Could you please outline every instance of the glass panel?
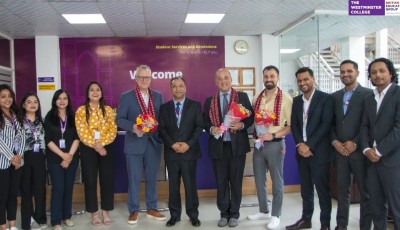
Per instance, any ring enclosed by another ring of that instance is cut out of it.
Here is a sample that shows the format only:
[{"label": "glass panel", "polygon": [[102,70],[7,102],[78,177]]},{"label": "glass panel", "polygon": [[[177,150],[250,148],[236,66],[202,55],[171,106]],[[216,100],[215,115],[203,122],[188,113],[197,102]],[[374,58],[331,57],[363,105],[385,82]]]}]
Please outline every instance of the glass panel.
[{"label": "glass panel", "polygon": [[297,86],[295,75],[295,72],[300,68],[306,66],[312,68],[314,72],[318,72],[318,55],[316,55],[318,48],[318,24],[317,19],[313,17],[281,35],[280,44],[281,53],[280,55],[281,59],[280,72],[280,86],[282,90],[288,93],[292,96],[296,96],[301,93]]}]

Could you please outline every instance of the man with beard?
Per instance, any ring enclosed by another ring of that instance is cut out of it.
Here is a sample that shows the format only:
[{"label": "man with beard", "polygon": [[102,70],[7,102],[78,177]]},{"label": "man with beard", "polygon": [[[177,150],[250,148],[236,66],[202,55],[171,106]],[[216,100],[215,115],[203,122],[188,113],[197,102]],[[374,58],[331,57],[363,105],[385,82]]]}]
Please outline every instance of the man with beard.
[{"label": "man with beard", "polygon": [[268,219],[271,215],[268,208],[268,204],[266,182],[266,173],[270,171],[272,182],[273,199],[272,206],[272,217],[267,225],[268,229],[275,229],[279,227],[280,221],[279,217],[281,216],[284,187],[283,174],[283,164],[286,148],[284,138],[290,131],[290,123],[292,102],[292,98],[281,90],[277,85],[279,78],[279,71],[277,67],[271,65],[264,68],[263,73],[263,80],[265,88],[255,99],[253,106],[255,112],[263,110],[269,113],[274,113],[276,118],[272,124],[270,124],[266,133],[262,133],[256,137],[264,143],[260,149],[254,148],[253,159],[253,166],[260,212],[246,217],[250,220]]},{"label": "man with beard", "polygon": [[359,134],[363,112],[363,105],[366,97],[372,94],[372,90],[363,87],[356,81],[359,74],[357,62],[346,60],[340,64],[340,79],[345,86],[344,89],[339,90],[332,94],[335,104],[335,122],[332,131],[332,144],[335,150],[336,175],[338,208],[336,217],[337,225],[336,230],[343,230],[347,229],[349,214],[350,195],[349,191],[351,183],[351,176],[353,175],[359,189],[361,197],[360,208],[360,219],[359,226],[361,230],[366,230],[371,228],[371,217],[369,207],[369,195],[367,189],[367,159],[362,153],[360,146]]},{"label": "man with beard", "polygon": [[311,221],[314,209],[314,185],[318,194],[321,212],[320,214],[321,230],[330,230],[330,225],[331,211],[332,207],[330,185],[329,186],[331,153],[330,134],[330,130],[332,126],[334,110],[334,102],[331,96],[314,88],[315,81],[313,71],[307,67],[302,67],[296,73],[297,85],[304,94],[298,96],[293,99],[291,122],[291,128],[296,146],[297,150],[296,159],[297,159],[300,178],[302,203],[303,203],[302,218],[292,225],[285,227],[290,230],[312,228]]},{"label": "man with beard", "polygon": [[400,87],[396,84],[398,83],[397,74],[393,63],[389,60],[385,58],[378,58],[371,62],[368,68],[368,76],[375,87],[374,93],[365,99],[363,119],[360,133],[361,139],[361,148],[364,154],[369,159],[369,165],[367,171],[367,175],[368,187],[371,199],[370,199],[373,216],[374,229],[387,229],[387,211],[389,206],[393,212],[394,226],[396,230],[400,229],[400,187],[398,184],[400,180]]}]

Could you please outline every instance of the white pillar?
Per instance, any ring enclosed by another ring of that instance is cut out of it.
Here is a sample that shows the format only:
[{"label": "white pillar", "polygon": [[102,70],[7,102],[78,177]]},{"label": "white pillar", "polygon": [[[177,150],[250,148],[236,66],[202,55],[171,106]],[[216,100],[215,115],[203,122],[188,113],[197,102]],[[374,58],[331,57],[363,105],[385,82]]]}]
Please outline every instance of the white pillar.
[{"label": "white pillar", "polygon": [[365,86],[367,81],[366,75],[365,54],[365,36],[361,36],[363,37],[350,37],[341,42],[342,48],[342,60],[344,60],[349,59],[358,63],[358,68],[360,73],[358,78],[358,82],[362,85]]},{"label": "white pillar", "polygon": [[386,28],[387,29],[383,29],[377,32],[376,33],[376,53],[375,57],[378,58],[383,57],[387,58],[388,56],[388,29]]},{"label": "white pillar", "polygon": [[[53,95],[56,90],[61,88],[60,58],[59,40],[59,36],[35,36],[36,63],[37,91],[38,96],[41,102],[42,115],[47,114],[51,107],[51,102]],[[39,78],[43,78],[44,77],[49,77],[54,79],[54,82],[39,82]],[[55,86],[53,90],[49,90],[39,89],[42,85]]]},{"label": "white pillar", "polygon": [[280,76],[281,76],[279,84],[283,84],[281,83],[287,78],[286,74],[282,75],[282,71],[280,67],[280,43],[279,36],[275,36],[267,34],[262,34],[261,36],[260,34],[261,60],[260,80],[257,83],[257,90],[256,88],[257,93],[261,92],[264,88],[263,83],[263,75],[262,70],[265,66],[272,65],[276,66],[280,71]]}]

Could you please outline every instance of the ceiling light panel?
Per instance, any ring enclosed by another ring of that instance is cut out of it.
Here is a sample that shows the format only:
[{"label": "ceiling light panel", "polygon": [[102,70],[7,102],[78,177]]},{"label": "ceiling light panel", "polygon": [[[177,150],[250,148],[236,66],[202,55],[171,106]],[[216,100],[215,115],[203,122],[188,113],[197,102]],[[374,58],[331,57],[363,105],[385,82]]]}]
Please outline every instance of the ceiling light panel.
[{"label": "ceiling light panel", "polygon": [[185,23],[218,23],[223,19],[224,15],[225,14],[188,14],[186,18]]},{"label": "ceiling light panel", "polygon": [[105,24],[106,22],[101,14],[64,14],[62,15],[69,23],[74,24]]}]

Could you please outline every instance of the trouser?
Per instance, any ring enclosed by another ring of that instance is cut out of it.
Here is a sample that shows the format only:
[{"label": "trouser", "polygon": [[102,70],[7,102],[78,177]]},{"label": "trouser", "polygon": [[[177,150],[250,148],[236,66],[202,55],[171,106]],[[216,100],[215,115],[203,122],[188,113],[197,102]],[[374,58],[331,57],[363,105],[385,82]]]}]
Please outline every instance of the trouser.
[{"label": "trouser", "polygon": [[52,188],[51,191],[51,201],[50,205],[51,217],[51,226],[60,225],[62,220],[66,220],[71,218],[72,214],[72,200],[73,188],[74,184],[78,165],[78,161],[72,161],[68,168],[64,169],[59,163],[54,163],[47,160],[48,171],[49,171]]},{"label": "trouser", "polygon": [[244,168],[246,159],[246,155],[234,156],[232,150],[231,142],[223,142],[223,159],[213,159],[213,165],[214,173],[216,178],[217,186],[217,205],[220,212],[221,218],[232,218],[239,219],[240,215],[239,211],[242,197],[242,187]]},{"label": "trouser", "polygon": [[273,201],[272,202],[272,211],[271,215],[277,217],[281,216],[282,208],[283,197],[284,187],[283,170],[283,166],[285,151],[285,143],[283,139],[282,141],[278,142],[264,142],[264,146],[259,150],[255,148],[253,155],[253,167],[259,205],[259,209],[261,213],[269,213],[268,205],[268,201],[266,183],[266,174],[269,170],[271,176],[272,184]]},{"label": "trouser", "polygon": [[[29,151],[24,152],[24,165],[22,168],[22,176],[20,189],[21,193],[21,229],[30,229],[31,217],[39,224],[43,224],[47,223],[46,208],[46,171],[45,156],[43,151],[37,152]],[[34,198],[34,204],[33,206],[32,197]]]},{"label": "trouser", "polygon": [[186,213],[192,221],[198,219],[199,212],[198,210],[199,202],[197,190],[196,179],[196,172],[197,160],[167,160],[166,163],[168,171],[169,187],[169,201],[168,203],[171,215],[171,218],[177,218],[181,216],[182,207],[181,207],[180,184],[182,178],[184,185],[185,191],[185,195]]},{"label": "trouser", "polygon": [[0,191],[0,225],[6,224],[6,220],[11,221],[16,220],[17,204],[17,193],[20,183],[22,172],[21,168],[15,170],[15,168],[12,164],[9,168],[5,169],[0,169],[0,178],[1,182]]},{"label": "trouser", "polygon": [[107,151],[107,155],[102,156],[93,149],[81,143],[80,145],[82,173],[84,186],[86,210],[91,213],[98,211],[97,184],[97,180],[99,177],[100,187],[101,209],[107,211],[114,210],[114,174],[115,154],[112,150],[111,145],[106,145],[105,148]]}]

